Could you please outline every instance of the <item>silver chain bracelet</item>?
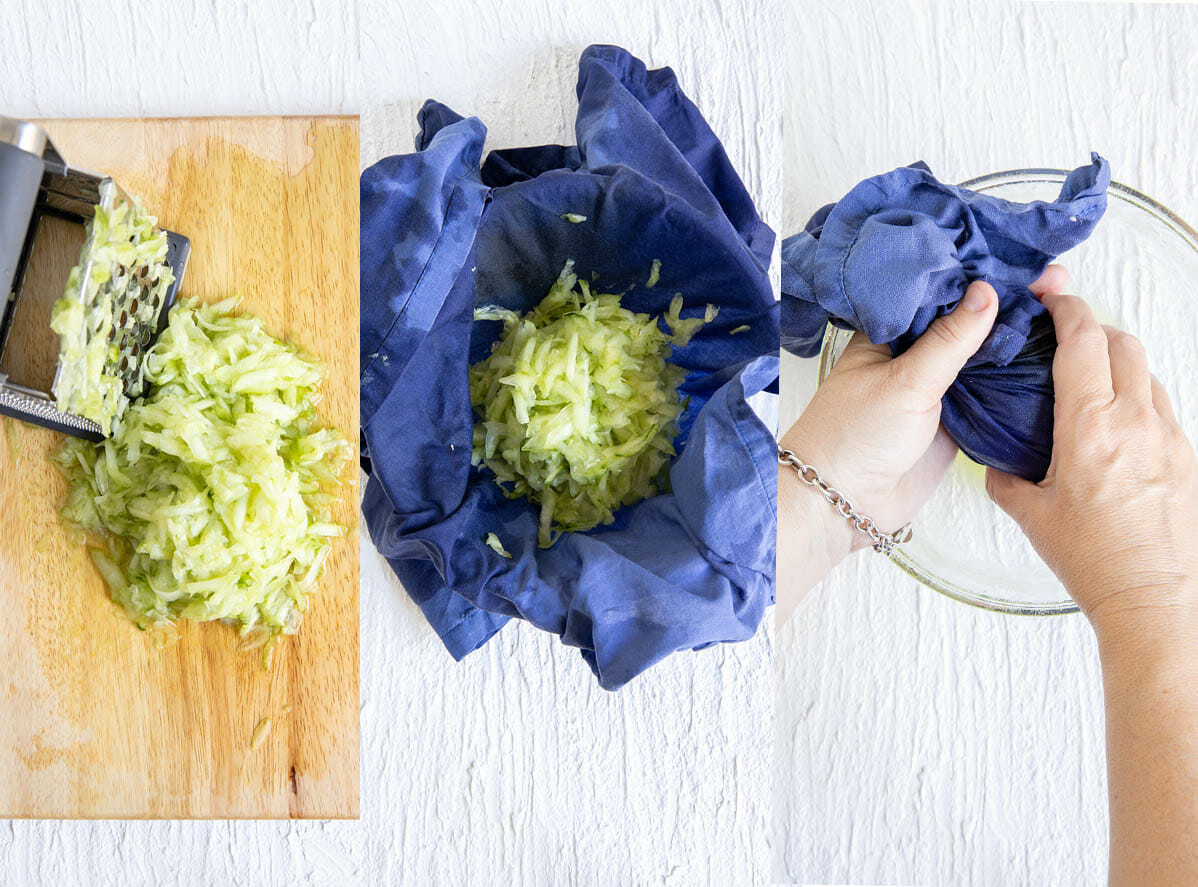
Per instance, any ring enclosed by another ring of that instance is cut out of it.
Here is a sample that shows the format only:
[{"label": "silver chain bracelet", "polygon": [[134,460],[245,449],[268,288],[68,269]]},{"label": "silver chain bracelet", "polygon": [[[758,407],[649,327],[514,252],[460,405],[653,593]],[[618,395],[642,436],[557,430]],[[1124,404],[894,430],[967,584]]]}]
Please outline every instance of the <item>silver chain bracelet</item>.
[{"label": "silver chain bracelet", "polygon": [[817,490],[824,499],[836,509],[839,514],[850,522],[855,529],[864,534],[871,540],[873,549],[880,554],[890,554],[895,547],[910,540],[913,534],[909,523],[891,533],[881,531],[872,518],[855,511],[849,500],[842,493],[828,485],[820,476],[815,468],[805,463],[793,452],[778,445],[778,461],[780,465],[792,467],[802,483]]}]

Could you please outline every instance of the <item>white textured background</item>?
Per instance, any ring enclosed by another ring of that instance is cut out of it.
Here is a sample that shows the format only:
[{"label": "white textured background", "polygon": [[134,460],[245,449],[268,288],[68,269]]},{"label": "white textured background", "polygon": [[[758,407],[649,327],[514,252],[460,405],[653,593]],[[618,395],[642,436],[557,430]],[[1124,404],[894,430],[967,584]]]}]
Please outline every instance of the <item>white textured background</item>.
[{"label": "white textured background", "polygon": [[[842,565],[804,601],[777,640],[775,880],[930,885],[1084,885],[1105,883],[1107,828],[1100,674],[1090,630],[1081,616],[1034,618],[990,614],[958,604],[916,584],[885,560],[866,552]],[[1109,158],[1116,178],[1160,199],[1193,223],[1198,217],[1198,7],[928,2],[867,3],[862,0],[810,0],[788,18],[784,230],[791,234],[821,205],[836,199],[862,178],[922,158],[947,182],[995,170],[1034,166],[1071,168],[1086,161],[1092,146]],[[784,362],[783,423],[796,415],[814,387],[815,361]]]},{"label": "white textured background", "polygon": [[359,109],[358,68],[358,5],[353,0],[5,0],[0,5],[0,114],[12,117],[144,117],[356,114]]},{"label": "white textured background", "polygon": [[[363,809],[373,873],[390,882],[405,872],[412,884],[629,885],[746,885],[767,881],[773,672],[771,638],[765,630],[746,643],[675,655],[616,693],[602,692],[576,651],[526,624],[512,622],[484,648],[455,665],[364,536],[362,548],[363,666]],[[768,222],[778,224],[780,191],[780,32],[762,22],[782,20],[778,3],[543,2],[503,3],[457,0],[425,10],[368,0],[362,3],[364,88],[362,137],[363,162],[412,149],[416,111],[425,98],[436,97],[464,115],[478,115],[489,128],[488,148],[573,141],[577,55],[591,42],[620,43],[653,67],[669,64],[725,145]]]}]

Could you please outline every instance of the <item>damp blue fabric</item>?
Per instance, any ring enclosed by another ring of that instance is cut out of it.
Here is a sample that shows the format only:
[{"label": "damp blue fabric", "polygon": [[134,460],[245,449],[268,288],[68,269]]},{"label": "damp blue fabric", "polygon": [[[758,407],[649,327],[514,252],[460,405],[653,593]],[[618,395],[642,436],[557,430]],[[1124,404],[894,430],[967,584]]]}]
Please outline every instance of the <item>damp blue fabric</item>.
[{"label": "damp blue fabric", "polygon": [[1105,212],[1110,173],[1106,160],[1092,153],[1090,163],[1069,173],[1055,202],[1016,203],[937,181],[922,162],[865,180],[838,202],[819,209],[802,232],[783,240],[781,345],[801,357],[818,354],[826,323],[864,332],[874,344],[888,343],[895,354],[903,353],[937,317],[952,310],[973,280],[986,280],[998,293],[999,308],[994,329],[974,357],[970,359],[942,401],[941,422],[965,454],[976,461],[1034,481],[1044,478],[1051,456],[1053,417],[1052,360],[1057,346],[1050,317],[1028,287],[1056,257],[1086,239]]},{"label": "damp blue fabric", "polygon": [[[486,127],[431,101],[420,110],[417,153],[384,158],[361,177],[361,415],[366,486],[362,510],[372,539],[454,657],[459,659],[486,642],[512,618],[525,619],[579,649],[604,688],[615,689],[672,652],[750,638],[773,599],[776,494],[775,439],[747,402],[760,391],[777,391],[778,310],[766,273],[775,234],[761,219],[721,145],[668,69],[650,70],[621,48],[593,45],[580,56],[575,145],[495,150],[481,163]],[[603,291],[627,291],[623,303],[633,311],[662,314],[677,291],[685,297],[683,316],[700,316],[709,302],[719,305],[719,316],[670,358],[688,370],[678,455],[670,467],[671,492],[619,510],[612,525],[562,535],[550,549],[537,548],[538,506],[505,498],[487,469],[471,467],[472,416],[466,368],[487,355],[501,325],[472,321],[475,306],[495,304],[525,312],[542,299],[568,258]],[[484,543],[494,532],[513,557],[505,559]],[[654,259],[661,261],[659,282],[646,286]]]}]

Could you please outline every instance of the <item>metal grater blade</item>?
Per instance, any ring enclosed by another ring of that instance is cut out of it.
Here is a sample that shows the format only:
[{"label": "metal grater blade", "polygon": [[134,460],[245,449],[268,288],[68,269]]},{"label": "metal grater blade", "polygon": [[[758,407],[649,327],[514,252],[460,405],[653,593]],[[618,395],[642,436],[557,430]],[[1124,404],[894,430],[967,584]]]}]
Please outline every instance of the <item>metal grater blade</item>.
[{"label": "metal grater blade", "polygon": [[107,435],[113,420],[120,417],[128,400],[144,394],[143,358],[164,325],[178,285],[172,254],[186,249],[186,239],[158,229],[154,218],[145,214],[137,200],[129,196],[110,178],[101,183],[95,217],[89,226],[79,265],[72,271],[63,300],[56,306],[52,325],[61,338],[60,358],[52,387],[60,409],[96,422]]},{"label": "metal grater blade", "polygon": [[12,384],[0,385],[0,414],[11,416],[72,435],[93,439],[103,438],[102,430],[98,424],[90,420],[60,411],[50,401],[31,392],[27,392]]}]

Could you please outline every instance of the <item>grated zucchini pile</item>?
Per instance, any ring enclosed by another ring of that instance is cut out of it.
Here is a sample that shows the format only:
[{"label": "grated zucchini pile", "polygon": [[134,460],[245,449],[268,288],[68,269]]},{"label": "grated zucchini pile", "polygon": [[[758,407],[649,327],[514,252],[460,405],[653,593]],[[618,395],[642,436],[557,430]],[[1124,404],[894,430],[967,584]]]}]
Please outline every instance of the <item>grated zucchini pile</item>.
[{"label": "grated zucchini pile", "polygon": [[143,360],[148,395],[131,403],[109,438],[98,444],[67,437],[56,452],[56,461],[71,485],[61,516],[103,544],[90,552],[113,597],[141,628],[162,627],[178,619],[227,620],[238,625],[250,643],[296,632],[329,552],[332,539],[345,531],[330,519],[339,476],[353,450],[337,430],[319,427],[315,411],[324,370],[293,347],[267,334],[259,318],[232,315],[235,300],[207,305],[184,299],[171,310],[168,327]]},{"label": "grated zucchini pile", "polygon": [[[573,273],[573,263],[568,261],[546,297],[525,316],[495,306],[475,310],[475,320],[502,320],[504,328],[489,357],[469,369],[471,403],[479,418],[474,427],[472,463],[489,467],[508,498],[526,497],[540,504],[539,547],[550,547],[561,532],[581,531],[612,522],[615,510],[656,495],[669,487],[666,472],[684,405],[677,391],[687,371],[667,361],[673,346],[684,346],[703,325],[713,319],[718,309],[709,305],[704,317],[681,319],[682,297],[676,294],[664,319],[666,332],[655,317],[622,308],[619,294],[597,294]],[[651,280],[655,283],[659,264],[655,263]]]}]

